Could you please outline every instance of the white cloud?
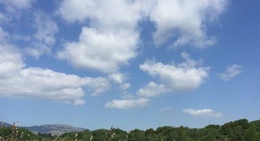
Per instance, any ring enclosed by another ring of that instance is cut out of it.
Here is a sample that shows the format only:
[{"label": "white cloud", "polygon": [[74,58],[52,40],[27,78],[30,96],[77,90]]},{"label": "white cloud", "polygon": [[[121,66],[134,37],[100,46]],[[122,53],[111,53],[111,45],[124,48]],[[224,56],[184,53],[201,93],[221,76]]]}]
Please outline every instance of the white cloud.
[{"label": "white cloud", "polygon": [[[69,22],[82,21],[86,20],[88,16],[92,14],[94,9],[92,8],[97,7],[94,5],[96,5],[94,1],[92,0],[85,1],[83,0],[79,0],[75,1],[71,0],[64,0],[61,4],[59,11],[61,16],[67,21]],[[86,10],[87,9],[89,10]]]},{"label": "white cloud", "polygon": [[110,80],[111,80],[115,83],[119,85],[121,89],[125,90],[131,87],[131,84],[126,82],[127,76],[125,74],[119,73],[114,73],[109,75]]},{"label": "white cloud", "polygon": [[136,52],[135,52],[138,36],[134,33],[125,32],[123,31],[119,33],[107,33],[101,32],[92,28],[84,27],[79,38],[79,41],[66,44],[64,50],[58,53],[59,58],[67,60],[76,67],[89,69],[93,69],[101,71],[105,73],[112,73],[117,72],[120,66],[128,63],[128,60],[136,56]]},{"label": "white cloud", "polygon": [[110,87],[111,81],[107,78],[103,77],[99,77],[95,78],[88,77],[83,80],[86,82],[84,82],[87,87],[88,85],[88,88],[93,92],[91,93],[93,96],[97,96],[101,94],[110,89]]},{"label": "white cloud", "polygon": [[49,69],[36,68],[32,67],[26,67],[23,62],[21,54],[9,45],[1,44],[0,45],[0,96],[21,97],[32,97],[48,99],[56,100],[74,104],[76,105],[80,105],[84,104],[84,97],[85,93],[83,87],[87,89],[97,95],[109,89],[109,81],[105,78],[100,78],[80,77],[76,75],[57,72]]},{"label": "white cloud", "polygon": [[56,23],[50,16],[45,13],[41,12],[36,12],[34,15],[35,25],[34,25],[36,30],[35,34],[32,36],[31,45],[32,47],[25,48],[28,54],[37,58],[45,53],[50,54],[52,49],[51,49],[56,42],[56,38],[55,35],[58,31],[58,27]]},{"label": "white cloud", "polygon": [[227,4],[227,0],[192,0],[194,1],[186,0],[181,1],[177,0],[162,0],[164,1],[157,0],[157,5],[151,10],[150,19],[155,23],[157,28],[154,34],[154,38],[156,45],[160,45],[168,41],[172,38],[178,38],[173,44],[174,47],[182,46],[188,44],[198,47],[206,47],[215,44],[215,39],[211,37],[207,37],[206,32],[205,26],[207,21],[211,21],[216,18],[224,11]]},{"label": "white cloud", "polygon": [[77,105],[82,105],[86,102],[82,99],[78,99],[74,101],[74,104]]},{"label": "white cloud", "polygon": [[9,40],[11,44],[19,44],[18,46],[26,49],[23,51],[27,53],[27,54],[37,58],[42,55],[46,53],[51,55],[52,49],[52,48],[56,42],[56,33],[58,33],[58,26],[56,22],[54,20],[51,15],[44,12],[43,11],[32,8],[28,12],[23,10],[23,9],[27,9],[31,7],[31,4],[35,1],[33,0],[10,0],[6,1],[1,1],[4,5],[5,9],[3,13],[0,13],[0,23],[3,23],[7,25],[11,23],[16,23],[20,21],[23,21],[20,26],[26,26],[23,28],[18,28],[10,33],[10,37]]},{"label": "white cloud", "polygon": [[5,4],[6,8],[10,8],[13,7],[11,8],[21,9],[25,9],[30,8],[34,0],[1,0],[0,3],[1,3]]},{"label": "white cloud", "polygon": [[138,20],[142,17],[140,12],[142,7],[141,8],[141,3],[139,1],[117,0],[104,0],[100,1],[94,0],[80,0],[76,1],[72,0],[64,0],[61,4],[59,10],[59,12],[62,18],[69,22],[83,22],[87,20],[90,20],[91,26],[97,29],[105,31],[109,30],[109,31],[132,30],[136,28]]},{"label": "white cloud", "polygon": [[87,1],[83,0],[73,1],[75,0],[64,0],[61,4],[59,10],[60,16],[69,22],[83,22],[87,20],[90,24],[89,23],[89,27],[83,27],[78,42],[73,42],[65,44],[64,50],[58,53],[59,58],[64,59],[68,61],[76,67],[88,69],[93,69],[98,70],[105,73],[117,73],[121,66],[127,64],[129,60],[136,56],[136,51],[139,41],[139,33],[137,30],[138,22],[142,17],[140,13],[140,4],[135,1],[115,0],[104,0],[100,1],[92,0]]},{"label": "white cloud", "polygon": [[59,58],[66,60],[76,67],[88,69],[94,69],[106,73],[117,73],[121,66],[127,64],[130,59],[136,57],[136,50],[138,46],[140,33],[138,30],[138,22],[147,19],[156,24],[156,30],[154,34],[154,39],[157,44],[161,44],[172,39],[170,37],[174,37],[178,39],[174,42],[174,46],[180,46],[188,44],[192,44],[193,46],[202,47],[213,45],[216,41],[213,37],[207,37],[205,26],[207,19],[214,19],[218,17],[221,12],[225,9],[226,4],[226,0],[200,0],[190,1],[186,0],[182,1],[174,0],[166,0],[162,1],[156,0],[152,1],[138,0],[133,1],[125,0],[101,0],[103,1],[91,0],[86,1],[84,0],[63,0],[60,5],[58,12],[61,17],[66,21],[70,23],[78,22],[81,23],[88,23],[88,27],[83,27],[78,42],[71,42],[66,44],[63,50],[58,53]]},{"label": "white cloud", "polygon": [[142,96],[149,97],[157,96],[158,95],[162,94],[169,91],[168,90],[165,86],[166,85],[160,84],[158,84],[154,82],[151,82],[149,83],[144,87],[140,89],[139,89],[137,93]]},{"label": "white cloud", "polygon": [[198,62],[195,61],[190,59],[188,55],[186,53],[182,53],[182,56],[185,60],[185,62],[176,65],[174,64],[164,64],[160,62],[150,61],[145,62],[144,64],[140,65],[140,69],[152,76],[159,79],[160,84],[157,84],[153,82],[151,82],[146,86],[138,91],[140,95],[149,97],[151,96],[155,96],[163,93],[181,91],[186,91],[194,89],[200,86],[208,76],[209,67],[197,67],[198,63]]},{"label": "white cloud", "polygon": [[4,78],[14,77],[16,76],[18,71],[25,66],[21,58],[22,58],[21,54],[16,50],[10,46],[6,44],[1,44],[0,42],[0,79],[6,79]]},{"label": "white cloud", "polygon": [[193,116],[200,117],[206,117],[204,118],[211,117],[221,117],[222,115],[221,113],[217,112],[215,112],[215,111],[211,109],[208,109],[204,108],[206,109],[201,109],[197,110],[193,109],[184,109],[183,112],[189,114]]},{"label": "white cloud", "polygon": [[232,64],[234,65],[232,65],[228,67],[227,68],[225,72],[221,74],[220,73],[220,78],[226,81],[227,81],[233,78],[241,73],[242,73],[242,68],[244,68],[240,65]]},{"label": "white cloud", "polygon": [[5,32],[0,26],[0,43],[5,43],[8,39],[10,35],[8,34],[10,33]]},{"label": "white cloud", "polygon": [[127,109],[139,107],[143,107],[147,105],[149,101],[149,99],[143,98],[138,98],[140,99],[135,99],[119,100],[112,100],[112,101],[105,104],[105,107],[109,108],[122,109]]},{"label": "white cloud", "polygon": [[36,68],[24,68],[12,76],[5,78],[1,78],[0,81],[1,86],[0,87],[0,96],[23,97],[32,97],[48,99],[63,101],[68,103],[72,103],[78,105],[80,101],[83,105],[84,101],[83,97],[85,95],[82,88],[84,85],[84,79],[79,77],[75,75],[71,75],[55,72],[51,70]]}]

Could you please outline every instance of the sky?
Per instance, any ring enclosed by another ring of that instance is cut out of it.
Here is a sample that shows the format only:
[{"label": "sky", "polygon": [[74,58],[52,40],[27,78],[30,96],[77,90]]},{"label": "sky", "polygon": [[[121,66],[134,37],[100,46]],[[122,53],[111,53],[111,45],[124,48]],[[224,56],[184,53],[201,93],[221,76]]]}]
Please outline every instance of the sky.
[{"label": "sky", "polygon": [[211,124],[221,124],[246,117],[250,121],[260,119],[260,89],[259,85],[260,79],[260,20],[259,9],[260,1],[256,0],[158,0],[62,0],[55,1],[49,0],[0,0],[0,120],[11,123],[19,121],[19,126],[26,126],[48,124],[66,124],[93,130],[103,128],[108,129],[112,126],[126,130],[156,128],[162,126],[183,126],[199,128]]}]

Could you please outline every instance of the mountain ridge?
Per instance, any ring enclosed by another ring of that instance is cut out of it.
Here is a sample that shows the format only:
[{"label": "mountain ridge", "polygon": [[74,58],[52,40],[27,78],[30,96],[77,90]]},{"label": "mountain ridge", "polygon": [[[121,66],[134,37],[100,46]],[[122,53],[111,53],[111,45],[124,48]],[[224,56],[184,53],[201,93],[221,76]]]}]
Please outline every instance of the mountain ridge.
[{"label": "mountain ridge", "polygon": [[[45,124],[41,125],[25,126],[18,126],[18,127],[27,129],[34,133],[35,134],[41,133],[44,134],[49,134],[58,136],[64,133],[76,132],[80,132],[86,130],[88,129],[86,129],[81,127],[77,127],[65,124]],[[9,127],[13,125],[11,124],[6,122],[1,121],[0,120],[1,126]]]}]

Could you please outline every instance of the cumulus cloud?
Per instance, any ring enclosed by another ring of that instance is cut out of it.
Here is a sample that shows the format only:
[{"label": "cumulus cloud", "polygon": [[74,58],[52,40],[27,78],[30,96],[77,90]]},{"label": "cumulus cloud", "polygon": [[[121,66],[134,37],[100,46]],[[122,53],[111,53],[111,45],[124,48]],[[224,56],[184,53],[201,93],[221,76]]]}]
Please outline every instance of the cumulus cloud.
[{"label": "cumulus cloud", "polygon": [[140,65],[140,69],[145,72],[146,72],[153,77],[158,78],[159,83],[158,84],[153,82],[151,82],[146,86],[138,91],[138,94],[148,97],[155,96],[165,93],[169,92],[184,91],[188,91],[196,88],[200,86],[208,76],[209,67],[199,67],[197,62],[189,58],[188,54],[182,52],[182,56],[185,60],[186,61],[180,64],[164,64],[160,62],[150,61],[145,62],[144,64]]},{"label": "cumulus cloud", "polygon": [[241,73],[242,73],[242,68],[244,68],[240,65],[233,64],[233,65],[227,67],[226,71],[224,73],[220,74],[220,78],[226,81],[227,81],[233,78]]},{"label": "cumulus cloud", "polygon": [[132,30],[137,27],[137,22],[142,18],[142,14],[140,12],[143,7],[139,1],[116,0],[101,0],[103,1],[91,0],[86,1],[84,0],[80,0],[76,1],[72,0],[64,0],[61,4],[59,10],[59,12],[62,18],[69,22],[83,22],[87,20],[90,20],[91,26],[97,29],[108,31]]},{"label": "cumulus cloud", "polygon": [[45,69],[33,67],[26,67],[23,61],[22,56],[18,51],[9,45],[5,44],[0,44],[0,96],[17,97],[34,97],[62,101],[67,103],[71,103],[76,105],[80,105],[84,104],[84,97],[85,93],[83,87],[90,90],[95,94],[101,93],[110,88],[108,81],[104,78],[100,78],[80,77],[76,75],[57,72],[49,69]]},{"label": "cumulus cloud", "polygon": [[11,77],[16,76],[18,71],[25,66],[21,58],[22,58],[21,54],[16,50],[9,45],[8,44],[0,43],[0,79],[3,79]]},{"label": "cumulus cloud", "polygon": [[104,73],[117,73],[121,66],[127,64],[129,60],[136,56],[136,51],[139,41],[139,33],[137,30],[138,21],[142,18],[139,11],[141,7],[135,1],[115,0],[105,0],[101,1],[91,0],[87,1],[83,0],[76,1],[70,0],[65,0],[60,4],[59,12],[62,18],[69,22],[83,22],[87,20],[91,25],[87,27],[83,27],[78,42],[71,42],[66,44],[63,51],[59,52],[58,55],[59,58],[66,60],[76,67],[81,68],[98,70]]},{"label": "cumulus cloud", "polygon": [[139,107],[143,107],[147,105],[149,101],[149,99],[143,98],[138,98],[140,99],[135,99],[119,100],[112,100],[112,101],[105,104],[105,107],[109,108],[122,109],[127,109]]},{"label": "cumulus cloud", "polygon": [[106,73],[113,73],[118,71],[122,65],[127,64],[130,59],[136,57],[136,51],[138,47],[140,32],[138,29],[138,23],[144,19],[155,24],[156,31],[154,33],[154,41],[158,46],[172,39],[172,38],[177,39],[173,44],[173,46],[180,46],[188,44],[199,47],[205,47],[215,44],[215,38],[207,36],[205,27],[207,21],[211,21],[216,18],[224,11],[227,1],[225,0],[200,0],[190,1],[186,0],[182,1],[174,0],[163,0],[165,1],[154,0],[149,2],[142,0],[131,1],[125,0],[104,0],[100,1],[92,0],[84,1],[86,0],[63,0],[59,7],[58,13],[64,20],[70,23],[88,23],[88,27],[83,27],[78,42],[70,42],[65,45],[63,50],[58,53],[59,58],[66,60],[76,67],[88,69],[94,69]]},{"label": "cumulus cloud", "polygon": [[142,96],[149,97],[151,97],[159,95],[168,91],[168,89],[165,85],[161,84],[158,84],[154,82],[151,82],[149,83],[145,86],[143,88],[139,89],[137,93]]},{"label": "cumulus cloud", "polygon": [[194,1],[185,0],[181,1],[177,0],[164,0],[162,1],[158,0],[157,3],[153,9],[150,14],[150,18],[156,25],[156,31],[154,35],[155,44],[160,45],[164,43],[173,38],[178,38],[173,43],[174,47],[182,46],[188,44],[197,47],[205,47],[210,46],[216,43],[216,40],[212,37],[207,37],[205,26],[207,21],[211,21],[216,18],[224,11],[227,4],[227,0],[192,0]]},{"label": "cumulus cloud", "polygon": [[213,111],[215,110],[204,108],[206,109],[198,109],[200,110],[192,109],[184,109],[183,112],[189,114],[193,116],[200,117],[204,117],[206,118],[213,117],[211,118],[216,117],[221,117],[222,115],[221,113],[217,112]]},{"label": "cumulus cloud", "polygon": [[80,68],[93,69],[98,70],[105,73],[113,73],[117,72],[120,66],[128,63],[128,60],[136,56],[136,52],[135,52],[138,36],[134,33],[127,32],[123,31],[119,33],[114,33],[112,32],[106,33],[96,30],[92,28],[84,27],[79,38],[79,42],[72,42],[66,44],[64,50],[58,53],[59,58],[67,60],[76,67]]}]

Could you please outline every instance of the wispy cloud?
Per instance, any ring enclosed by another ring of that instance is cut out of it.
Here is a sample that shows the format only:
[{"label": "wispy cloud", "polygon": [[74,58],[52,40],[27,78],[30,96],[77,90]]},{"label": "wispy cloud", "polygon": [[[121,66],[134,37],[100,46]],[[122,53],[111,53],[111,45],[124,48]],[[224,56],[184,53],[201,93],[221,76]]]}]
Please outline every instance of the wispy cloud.
[{"label": "wispy cloud", "polygon": [[226,81],[227,81],[233,78],[243,72],[242,71],[243,66],[234,64],[232,65],[228,67],[227,67],[226,71],[224,73],[220,74],[220,78]]},{"label": "wispy cloud", "polygon": [[126,83],[127,76],[125,74],[119,73],[112,73],[114,74],[110,74],[108,77],[113,81],[120,86],[121,89],[125,90],[131,87],[131,84],[127,82]]},{"label": "wispy cloud", "polygon": [[206,109],[197,109],[199,110],[193,109],[184,109],[183,112],[189,114],[193,116],[200,117],[206,117],[204,118],[213,117],[220,117],[223,115],[219,112],[215,112],[214,110],[205,108]]},{"label": "wispy cloud", "polygon": [[2,3],[6,6],[5,8],[9,10],[11,10],[11,8],[24,9],[30,8],[34,0],[10,0],[6,1],[0,1],[0,3]]},{"label": "wispy cloud", "polygon": [[143,98],[138,98],[140,99],[135,99],[119,100],[112,100],[112,101],[105,104],[105,107],[109,108],[122,109],[127,109],[139,107],[143,107],[147,105],[149,101],[149,99]]},{"label": "wispy cloud", "polygon": [[59,31],[57,23],[51,18],[51,16],[39,11],[36,11],[33,16],[34,16],[34,20],[35,32],[30,41],[31,42],[30,47],[27,47],[26,50],[27,54],[37,58],[44,54],[51,54],[52,52],[52,48],[56,42],[56,33]]},{"label": "wispy cloud", "polygon": [[173,111],[171,107],[162,107],[160,110],[160,111],[164,116],[168,116],[172,114]]}]

